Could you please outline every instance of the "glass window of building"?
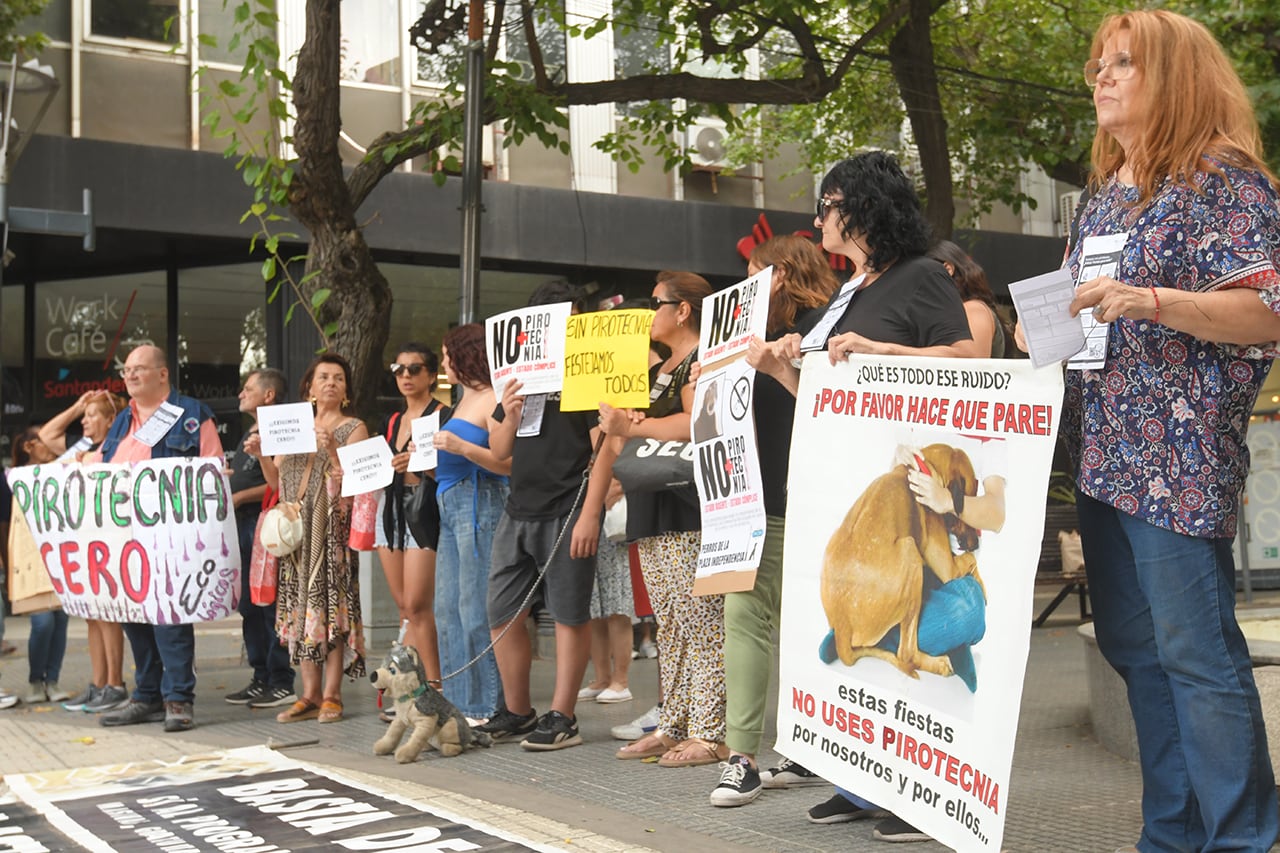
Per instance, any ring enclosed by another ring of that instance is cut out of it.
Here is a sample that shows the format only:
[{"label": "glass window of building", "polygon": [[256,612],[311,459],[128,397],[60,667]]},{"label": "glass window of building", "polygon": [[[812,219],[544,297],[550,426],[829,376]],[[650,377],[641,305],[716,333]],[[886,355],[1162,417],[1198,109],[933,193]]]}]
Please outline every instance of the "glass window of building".
[{"label": "glass window of building", "polygon": [[65,42],[70,41],[70,0],[51,0],[39,13],[17,22],[16,31],[22,35],[42,33],[54,41]]},{"label": "glass window of building", "polygon": [[89,0],[89,35],[119,39],[139,40],[168,45],[181,45],[185,3],[181,0]]},{"label": "glass window of building", "polygon": [[[384,359],[387,364],[394,360],[400,346],[409,341],[425,344],[438,354],[444,334],[458,322],[459,274],[455,267],[424,267],[401,264],[383,263],[378,266],[390,283],[394,301]],[[480,294],[476,317],[479,322],[490,316],[525,305],[532,290],[555,275],[491,271],[480,273]],[[384,379],[378,393],[384,397],[395,397],[398,392],[389,372],[384,371]]]},{"label": "glass window of building", "polygon": [[25,346],[25,292],[21,286],[13,285],[0,288],[0,380],[0,398],[3,402],[3,413],[6,429],[21,421],[25,411],[25,386],[28,373],[24,358]]},{"label": "glass window of building", "polygon": [[[566,72],[566,45],[563,25],[540,4],[532,9],[535,16],[535,31],[547,75],[551,80],[564,79]],[[506,34],[506,51],[507,59],[520,65],[519,79],[533,80],[533,73],[528,46],[524,33],[520,10],[515,6],[508,6],[509,14],[505,28]],[[563,9],[556,12],[563,16]]]},{"label": "glass window of building", "polygon": [[394,86],[399,86],[402,78],[400,70],[400,41],[402,28],[399,24],[399,0],[344,0],[341,5],[342,22],[340,72],[343,80]]},{"label": "glass window of building", "polygon": [[[220,420],[238,411],[237,397],[243,377],[253,370],[266,366],[265,289],[260,272],[260,263],[179,270],[178,343],[176,357],[179,372],[177,382],[183,392],[212,405]],[[294,321],[304,322],[300,316]]]},{"label": "glass window of building", "polygon": [[43,419],[62,410],[86,390],[104,387],[124,395],[125,387],[118,372],[130,350],[143,343],[165,347],[167,320],[166,275],[162,270],[136,274],[40,283],[35,286],[33,359],[33,417]]},{"label": "glass window of building", "polygon": [[[228,64],[239,67],[243,65],[247,48],[252,40],[264,35],[274,38],[274,34],[262,27],[252,18],[248,24],[249,28],[246,32],[243,25],[236,25],[234,18],[234,4],[224,4],[219,0],[204,0],[198,4],[198,23],[200,35],[211,37],[199,45],[199,58],[204,62]],[[239,31],[241,39],[233,51],[230,46],[232,39]]]},{"label": "glass window of building", "polygon": [[[672,27],[654,16],[639,16],[632,27],[614,26],[614,79],[623,79],[639,75],[669,73],[671,69],[671,58],[670,45],[665,35]],[[619,114],[631,115],[635,109],[642,107],[646,102],[633,103],[620,103],[615,106]]]}]

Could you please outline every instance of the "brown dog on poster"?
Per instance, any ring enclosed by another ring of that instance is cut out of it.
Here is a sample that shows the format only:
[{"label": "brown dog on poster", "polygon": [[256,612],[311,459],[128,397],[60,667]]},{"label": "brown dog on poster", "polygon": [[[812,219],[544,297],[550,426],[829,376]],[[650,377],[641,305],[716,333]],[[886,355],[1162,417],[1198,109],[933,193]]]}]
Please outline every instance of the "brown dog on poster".
[{"label": "brown dog on poster", "polygon": [[[821,601],[834,635],[835,653],[848,666],[865,656],[886,660],[914,678],[920,669],[946,677],[954,673],[947,657],[926,655],[919,650],[917,632],[923,596],[924,570],[932,571],[942,583],[971,574],[981,583],[973,550],[978,546],[978,531],[952,513],[940,514],[921,504],[910,489],[907,464],[896,464],[891,471],[875,479],[855,502],[827,544],[820,582]],[[919,451],[914,464],[926,474],[936,474],[952,493],[975,497],[979,485],[971,462],[963,450],[935,443]],[[894,625],[900,626],[900,639],[896,653],[876,646]],[[962,553],[953,554],[948,534],[955,535]]]}]

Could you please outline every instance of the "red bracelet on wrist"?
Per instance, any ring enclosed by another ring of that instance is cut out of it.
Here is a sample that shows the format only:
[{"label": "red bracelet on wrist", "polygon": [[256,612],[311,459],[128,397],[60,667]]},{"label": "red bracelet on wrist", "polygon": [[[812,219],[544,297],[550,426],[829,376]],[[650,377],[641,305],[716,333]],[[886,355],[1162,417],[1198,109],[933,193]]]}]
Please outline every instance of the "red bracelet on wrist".
[{"label": "red bracelet on wrist", "polygon": [[1154,322],[1158,324],[1160,321],[1160,303],[1156,289],[1154,286],[1149,286],[1155,303],[1155,309]]}]

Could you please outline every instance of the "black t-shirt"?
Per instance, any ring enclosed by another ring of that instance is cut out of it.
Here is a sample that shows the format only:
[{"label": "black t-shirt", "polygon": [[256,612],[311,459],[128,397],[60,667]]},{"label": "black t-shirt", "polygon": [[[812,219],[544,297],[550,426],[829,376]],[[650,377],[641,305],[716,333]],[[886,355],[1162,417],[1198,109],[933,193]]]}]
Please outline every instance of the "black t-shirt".
[{"label": "black t-shirt", "polygon": [[[786,490],[789,468],[789,457],[796,402],[796,397],[769,375],[756,371],[752,407],[758,445],[765,511],[768,516],[785,517],[786,507]],[[808,333],[824,315],[825,309],[821,307],[807,310],[798,315],[795,326],[769,335],[767,340],[775,340],[791,332]]]},{"label": "black t-shirt", "polygon": [[[266,481],[258,459],[244,451],[245,440],[256,431],[256,426],[242,437],[234,452],[229,464],[231,472],[229,479],[231,491],[234,493],[265,485]],[[256,516],[261,510],[261,502],[250,502],[237,508],[236,512],[239,517]]]},{"label": "black t-shirt", "polygon": [[[592,453],[591,430],[599,421],[596,411],[560,412],[560,392],[547,394],[540,430],[537,435],[516,436],[513,450],[509,497],[506,506],[507,513],[514,519],[528,521],[552,520],[564,517],[572,508]],[[495,420],[504,421],[505,413],[500,403],[494,413]],[[525,404],[525,412],[529,411],[533,395],[532,394]]]},{"label": "black t-shirt", "polygon": [[896,262],[871,284],[858,290],[831,334],[836,335],[852,331],[872,340],[912,347],[946,346],[971,337],[962,301],[953,281],[941,264],[926,257],[917,257]]}]

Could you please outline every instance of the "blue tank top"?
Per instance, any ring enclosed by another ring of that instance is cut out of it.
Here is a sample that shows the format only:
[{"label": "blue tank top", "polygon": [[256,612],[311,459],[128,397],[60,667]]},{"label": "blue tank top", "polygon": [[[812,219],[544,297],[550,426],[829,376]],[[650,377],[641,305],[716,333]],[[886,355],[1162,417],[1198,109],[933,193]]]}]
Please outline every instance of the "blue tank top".
[{"label": "blue tank top", "polygon": [[[505,479],[486,470],[462,456],[439,449],[437,456],[436,478],[438,485],[437,494],[442,494],[461,481],[473,478],[477,475]],[[452,418],[441,427],[441,431],[449,431],[462,439],[482,447],[488,448],[489,434],[487,429],[458,418]]]}]

